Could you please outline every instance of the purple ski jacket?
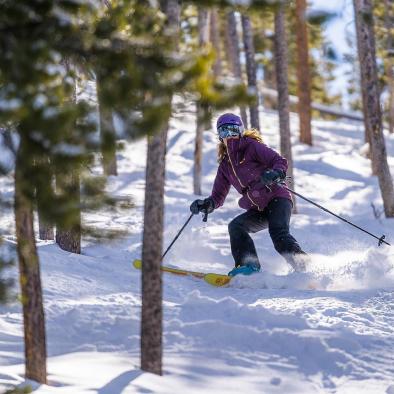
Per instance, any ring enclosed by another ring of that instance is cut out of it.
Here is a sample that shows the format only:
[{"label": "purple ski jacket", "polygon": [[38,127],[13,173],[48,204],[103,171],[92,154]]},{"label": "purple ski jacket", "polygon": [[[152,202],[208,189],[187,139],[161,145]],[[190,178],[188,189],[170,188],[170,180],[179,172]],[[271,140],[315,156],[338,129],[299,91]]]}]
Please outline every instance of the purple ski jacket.
[{"label": "purple ski jacket", "polygon": [[250,137],[245,136],[237,139],[231,138],[226,141],[227,153],[219,165],[216,177],[214,183],[211,196],[215,204],[215,209],[222,206],[230,189],[231,185],[242,195],[238,203],[240,207],[247,210],[253,209],[262,211],[273,198],[280,197],[286,198],[292,201],[291,195],[287,190],[276,184],[270,186],[271,191],[260,183],[260,177],[264,170],[271,169],[286,171],[288,167],[287,160],[266,145]]}]

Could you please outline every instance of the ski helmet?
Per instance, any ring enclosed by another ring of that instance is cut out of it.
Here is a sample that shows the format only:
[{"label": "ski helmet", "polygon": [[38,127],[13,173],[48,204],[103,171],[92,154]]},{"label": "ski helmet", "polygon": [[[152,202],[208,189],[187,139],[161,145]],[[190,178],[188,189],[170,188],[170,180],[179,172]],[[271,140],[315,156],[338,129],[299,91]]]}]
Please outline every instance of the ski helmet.
[{"label": "ski helmet", "polygon": [[242,120],[240,117],[232,113],[225,113],[218,118],[217,123],[216,125],[217,129],[221,126],[227,124],[239,125],[243,132],[244,126]]},{"label": "ski helmet", "polygon": [[217,132],[220,140],[222,141],[224,139],[222,138],[241,136],[243,135],[244,127],[242,120],[239,116],[231,113],[225,113],[218,118],[216,128],[217,126]]}]

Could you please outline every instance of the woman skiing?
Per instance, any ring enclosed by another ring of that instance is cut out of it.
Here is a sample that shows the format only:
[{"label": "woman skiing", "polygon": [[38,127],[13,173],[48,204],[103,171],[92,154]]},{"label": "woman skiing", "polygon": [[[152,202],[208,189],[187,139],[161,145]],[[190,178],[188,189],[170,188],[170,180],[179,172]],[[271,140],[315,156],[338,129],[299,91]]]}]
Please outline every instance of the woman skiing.
[{"label": "woman skiing", "polygon": [[191,204],[190,209],[192,213],[205,212],[209,213],[223,205],[231,185],[242,195],[239,201],[239,206],[247,211],[232,219],[228,226],[232,254],[235,262],[235,268],[229,272],[230,277],[239,274],[249,274],[260,271],[260,265],[254,243],[249,233],[254,233],[267,228],[275,248],[296,271],[305,271],[305,264],[307,257],[295,239],[289,232],[289,225],[292,207],[291,194],[277,183],[285,179],[287,167],[287,160],[263,143],[260,134],[255,130],[244,131],[242,119],[233,113],[227,113],[220,116],[217,122],[217,133],[220,141],[218,155],[219,165],[210,198],[196,200]]}]

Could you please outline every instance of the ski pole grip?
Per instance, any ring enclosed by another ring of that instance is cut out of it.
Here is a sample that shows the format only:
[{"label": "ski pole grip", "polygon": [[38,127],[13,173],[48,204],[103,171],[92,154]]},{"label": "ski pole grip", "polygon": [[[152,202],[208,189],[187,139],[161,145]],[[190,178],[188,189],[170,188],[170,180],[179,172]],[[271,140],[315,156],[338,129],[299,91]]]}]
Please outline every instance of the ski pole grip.
[{"label": "ski pole grip", "polygon": [[206,210],[204,211],[203,222],[207,222],[208,216],[208,211]]}]

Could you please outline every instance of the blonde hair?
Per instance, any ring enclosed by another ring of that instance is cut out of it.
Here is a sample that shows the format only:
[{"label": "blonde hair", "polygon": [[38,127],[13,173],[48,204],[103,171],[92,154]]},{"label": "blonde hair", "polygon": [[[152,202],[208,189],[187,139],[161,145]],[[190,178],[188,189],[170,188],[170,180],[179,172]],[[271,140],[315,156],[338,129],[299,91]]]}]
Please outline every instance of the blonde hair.
[{"label": "blonde hair", "polygon": [[[259,131],[260,130],[258,130],[254,128],[250,128],[252,129],[248,129],[243,132],[243,137],[249,137],[254,139],[261,143],[263,143],[263,139]],[[227,153],[225,144],[221,141],[218,145],[218,162],[220,163],[225,157]]]}]

